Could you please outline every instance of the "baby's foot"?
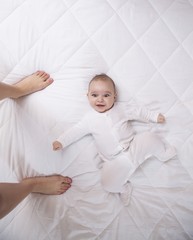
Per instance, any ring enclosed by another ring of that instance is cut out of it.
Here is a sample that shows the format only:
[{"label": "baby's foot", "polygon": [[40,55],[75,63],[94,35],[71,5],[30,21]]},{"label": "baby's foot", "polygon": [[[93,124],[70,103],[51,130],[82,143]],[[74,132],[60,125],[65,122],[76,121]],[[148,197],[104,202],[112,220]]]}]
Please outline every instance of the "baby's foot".
[{"label": "baby's foot", "polygon": [[27,184],[32,186],[32,192],[34,193],[38,193],[50,195],[58,195],[63,193],[67,191],[71,186],[72,181],[71,178],[62,176],[60,175],[54,175],[50,176],[43,176],[37,177],[27,178],[22,181],[22,183]]},{"label": "baby's foot", "polygon": [[22,79],[22,80],[15,84],[19,91],[19,95],[18,97],[30,94],[43,89],[50,85],[53,81],[52,77],[51,79],[50,76],[50,75],[43,71],[38,71],[34,73],[33,74],[26,77]]},{"label": "baby's foot", "polygon": [[167,148],[165,152],[162,156],[163,157],[159,158],[161,161],[165,162],[171,159],[176,156],[177,152],[176,154],[176,150],[175,147],[171,146]]},{"label": "baby's foot", "polygon": [[124,206],[130,205],[129,204],[132,192],[132,186],[130,182],[127,182],[124,187],[124,191],[121,193],[120,194],[121,201],[122,201]]}]

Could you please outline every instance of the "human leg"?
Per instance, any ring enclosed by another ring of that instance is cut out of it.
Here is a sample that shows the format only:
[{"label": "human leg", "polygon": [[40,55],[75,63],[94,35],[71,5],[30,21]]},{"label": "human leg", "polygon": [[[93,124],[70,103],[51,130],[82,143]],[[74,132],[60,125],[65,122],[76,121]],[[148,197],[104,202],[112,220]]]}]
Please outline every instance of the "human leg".
[{"label": "human leg", "polygon": [[16,96],[18,97],[27,95],[38,91],[42,90],[48,86],[54,81],[52,80],[54,79],[50,78],[50,75],[43,71],[38,71],[22,79],[14,85],[20,92],[20,96]]},{"label": "human leg", "polygon": [[18,98],[35,92],[38,91],[42,90],[48,86],[54,81],[52,80],[54,79],[50,78],[50,75],[43,71],[38,71],[34,73],[20,80],[20,81],[13,85],[5,84],[7,83],[0,82],[0,100],[4,99],[5,98]]},{"label": "human leg", "polygon": [[[102,184],[105,190],[109,191],[110,192],[122,192],[124,189],[123,185],[124,186],[131,176],[139,166],[141,164],[147,159],[155,153],[157,153],[157,149],[159,145],[157,147],[157,142],[154,141],[154,134],[148,133],[143,133],[135,136],[131,143],[129,147],[126,151],[122,153],[116,158],[109,161],[104,162],[101,173]],[[157,148],[155,146],[156,144]]]},{"label": "human leg", "polygon": [[128,158],[123,152],[120,156],[115,159],[111,160],[113,161],[108,161],[104,162],[103,166],[101,170],[101,182],[104,189],[109,192],[115,193],[119,193],[124,191],[124,184],[126,184],[128,180],[128,177],[132,174],[129,172],[133,170],[133,165],[132,167],[131,162]]},{"label": "human leg", "polygon": [[161,161],[166,161],[170,159],[176,155],[175,151],[176,150],[172,151],[173,148],[166,148],[164,143],[158,136],[153,133],[145,133],[139,134],[135,136],[128,150],[126,151],[120,156],[113,160],[104,163],[101,172],[101,181],[103,187],[106,191],[116,193],[120,193],[122,200],[123,198],[124,205],[128,204],[131,195],[132,189],[131,183],[128,182],[131,176],[140,165],[144,162],[150,157],[153,156],[157,157]]},{"label": "human leg", "polygon": [[115,159],[104,163],[101,172],[101,182],[104,189],[105,190],[112,193],[119,193],[120,197],[121,200],[124,206],[127,206],[129,204],[131,195],[132,193],[132,186],[131,182],[128,181],[129,176],[131,175],[131,171],[134,169],[129,160],[127,156],[124,155],[124,152],[122,155]]},{"label": "human leg", "polygon": [[36,177],[26,178],[21,181],[21,184],[29,186],[31,185],[32,187],[32,193],[37,193],[49,195],[58,195],[63,193],[70,188],[72,181],[72,179],[68,177],[66,177],[59,175],[53,175],[49,176],[44,176]]},{"label": "human leg", "polygon": [[160,137],[153,133],[149,132],[143,132],[145,133],[138,134],[135,136],[129,148],[128,155],[130,159],[132,159],[133,166],[134,164],[136,168],[141,164],[146,161],[149,157],[154,156],[160,160],[161,161],[166,161],[170,159],[176,155],[176,152],[174,147],[170,146],[167,147]]},{"label": "human leg", "polygon": [[27,178],[23,180],[19,183],[0,183],[0,219],[7,215],[10,212],[23,200],[31,193],[38,193],[50,195],[57,195],[61,194],[65,192],[70,188],[72,180],[68,177],[64,177],[60,175],[52,175],[54,176],[49,176],[37,177]]}]

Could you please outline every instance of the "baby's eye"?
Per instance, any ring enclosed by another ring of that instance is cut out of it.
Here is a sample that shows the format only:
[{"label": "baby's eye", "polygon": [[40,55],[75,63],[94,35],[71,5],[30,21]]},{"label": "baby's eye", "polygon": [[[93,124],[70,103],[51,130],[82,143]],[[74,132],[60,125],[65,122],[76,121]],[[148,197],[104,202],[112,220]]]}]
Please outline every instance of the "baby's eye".
[{"label": "baby's eye", "polygon": [[91,94],[92,97],[97,97],[97,94]]},{"label": "baby's eye", "polygon": [[109,97],[111,95],[109,94],[105,94],[104,97]]}]

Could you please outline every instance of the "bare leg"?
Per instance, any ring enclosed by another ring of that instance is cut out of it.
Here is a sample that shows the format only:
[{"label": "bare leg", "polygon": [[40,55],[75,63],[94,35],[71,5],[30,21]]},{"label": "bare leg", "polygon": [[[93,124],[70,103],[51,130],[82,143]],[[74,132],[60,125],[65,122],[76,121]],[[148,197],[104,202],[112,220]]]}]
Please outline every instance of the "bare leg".
[{"label": "bare leg", "polygon": [[71,184],[72,180],[68,177],[64,177],[60,175],[54,175],[52,176],[38,177],[28,178],[24,179],[21,183],[0,183],[0,218],[3,218],[5,216],[10,212],[24,199],[31,193],[38,193],[52,195],[58,195],[63,193],[67,191],[71,186]]},{"label": "bare leg", "polygon": [[5,98],[18,98],[35,92],[38,91],[42,90],[48,86],[54,81],[52,80],[54,79],[50,78],[50,75],[43,71],[38,71],[24,78],[17,83],[13,85],[5,84],[7,83],[0,82],[0,100],[4,99]]},{"label": "bare leg", "polygon": [[50,195],[58,195],[63,193],[70,187],[72,182],[71,178],[67,177],[64,177],[60,175],[51,175],[53,176],[34,177],[29,178],[25,178],[21,183],[21,184],[26,185],[32,185],[32,193],[38,193]]},{"label": "bare leg", "polygon": [[34,73],[33,74],[28,76],[24,78],[13,86],[17,87],[20,91],[21,95],[19,96],[18,97],[30,94],[35,92],[38,91],[42,90],[48,86],[54,81],[52,80],[54,79],[50,78],[50,75],[43,71],[38,71]]},{"label": "bare leg", "polygon": [[[25,198],[31,193],[51,194],[52,195],[62,194],[70,188],[72,180],[70,178],[59,175],[54,175],[47,177],[38,177],[28,178],[24,179],[21,183],[0,183],[0,218],[4,217],[7,214],[12,210]],[[24,78],[19,82],[13,85],[8,84],[0,82],[0,100],[7,98],[18,98],[35,92],[43,89],[50,85],[53,81],[49,74],[48,74],[43,71],[37,71],[37,72]]]}]

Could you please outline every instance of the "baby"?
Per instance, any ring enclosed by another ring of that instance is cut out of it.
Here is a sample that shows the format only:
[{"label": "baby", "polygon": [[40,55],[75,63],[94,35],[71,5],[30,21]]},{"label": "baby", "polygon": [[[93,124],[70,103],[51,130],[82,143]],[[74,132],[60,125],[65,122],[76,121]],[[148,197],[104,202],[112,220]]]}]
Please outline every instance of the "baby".
[{"label": "baby", "polygon": [[165,117],[160,113],[154,112],[142,107],[131,106],[130,104],[116,102],[117,93],[114,81],[110,77],[105,74],[101,74],[96,76],[89,82],[88,93],[88,100],[92,108],[81,121],[66,132],[59,136],[57,140],[53,142],[53,150],[59,150],[67,146],[89,134],[93,136],[99,155],[104,162],[101,172],[102,177],[101,182],[104,189],[109,192],[115,193],[119,193],[122,201],[125,206],[129,204],[132,189],[132,185],[129,181],[130,177],[139,166],[141,164],[150,157],[154,156],[161,161],[166,161],[177,155],[174,147],[166,147],[164,143],[156,134],[150,132],[146,132],[138,134],[135,133],[131,125],[131,120],[150,121],[160,123],[165,123]]}]

